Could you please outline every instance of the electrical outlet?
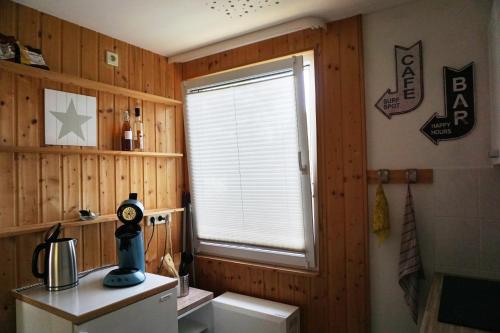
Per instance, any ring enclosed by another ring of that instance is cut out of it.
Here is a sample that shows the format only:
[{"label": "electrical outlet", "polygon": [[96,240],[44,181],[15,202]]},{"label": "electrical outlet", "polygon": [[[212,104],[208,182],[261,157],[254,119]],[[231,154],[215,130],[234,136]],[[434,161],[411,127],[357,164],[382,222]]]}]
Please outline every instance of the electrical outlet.
[{"label": "electrical outlet", "polygon": [[147,226],[152,225],[152,222],[156,223],[154,224],[156,225],[168,223],[172,220],[171,219],[170,213],[166,213],[162,214],[156,214],[148,215],[146,216]]},{"label": "electrical outlet", "polygon": [[110,51],[106,51],[106,60],[107,64],[112,66],[117,67],[119,66],[119,61],[118,54]]}]

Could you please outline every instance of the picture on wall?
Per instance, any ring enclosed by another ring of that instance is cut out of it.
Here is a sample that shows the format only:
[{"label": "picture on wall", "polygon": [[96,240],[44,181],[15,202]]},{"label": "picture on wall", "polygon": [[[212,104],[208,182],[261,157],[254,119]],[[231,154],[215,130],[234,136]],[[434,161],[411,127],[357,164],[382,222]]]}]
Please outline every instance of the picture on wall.
[{"label": "picture on wall", "polygon": [[375,104],[375,107],[383,113],[390,120],[392,116],[410,112],[414,110],[422,103],[424,95],[423,72],[422,45],[422,40],[407,48],[396,44],[394,48],[395,56],[396,86],[395,92],[388,88],[386,91]]},{"label": "picture on wall", "polygon": [[93,147],[97,146],[97,124],[96,97],[58,91],[50,89],[45,89],[45,145],[52,145],[89,146]]}]

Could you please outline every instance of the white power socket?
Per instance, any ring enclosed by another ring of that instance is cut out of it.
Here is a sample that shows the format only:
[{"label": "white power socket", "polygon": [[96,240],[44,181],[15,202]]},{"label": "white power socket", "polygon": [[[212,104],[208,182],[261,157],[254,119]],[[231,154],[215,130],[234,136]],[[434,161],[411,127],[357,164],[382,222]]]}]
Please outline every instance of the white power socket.
[{"label": "white power socket", "polygon": [[157,214],[147,215],[146,218],[146,222],[148,226],[153,224],[152,223],[153,221],[155,224],[156,225],[168,223],[171,221],[171,214],[169,213],[166,213],[162,214]]},{"label": "white power socket", "polygon": [[119,66],[119,58],[117,53],[109,51],[106,51],[106,62],[107,64],[112,66],[117,67]]}]

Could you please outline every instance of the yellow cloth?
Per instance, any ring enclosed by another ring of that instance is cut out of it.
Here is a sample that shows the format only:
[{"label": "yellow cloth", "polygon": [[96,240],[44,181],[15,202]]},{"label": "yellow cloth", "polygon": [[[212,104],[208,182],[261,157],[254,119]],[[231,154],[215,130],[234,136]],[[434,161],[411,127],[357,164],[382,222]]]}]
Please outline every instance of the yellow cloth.
[{"label": "yellow cloth", "polygon": [[382,184],[379,184],[376,191],[375,204],[373,215],[372,228],[374,233],[378,236],[380,245],[382,243],[389,237],[390,231],[389,206],[383,189]]}]

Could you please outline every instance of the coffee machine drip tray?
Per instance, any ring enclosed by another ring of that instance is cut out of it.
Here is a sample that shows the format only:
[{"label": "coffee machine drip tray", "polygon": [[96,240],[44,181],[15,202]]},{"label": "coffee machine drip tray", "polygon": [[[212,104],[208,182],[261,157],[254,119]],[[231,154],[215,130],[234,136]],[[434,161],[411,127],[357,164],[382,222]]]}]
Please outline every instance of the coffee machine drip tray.
[{"label": "coffee machine drip tray", "polygon": [[127,268],[119,268],[111,271],[113,275],[125,275],[137,272],[138,270],[139,269]]},{"label": "coffee machine drip tray", "polygon": [[115,288],[119,288],[131,286],[136,285],[142,283],[145,279],[145,274],[141,270],[130,268],[119,268],[111,271],[105,276],[104,283],[105,286]]}]

